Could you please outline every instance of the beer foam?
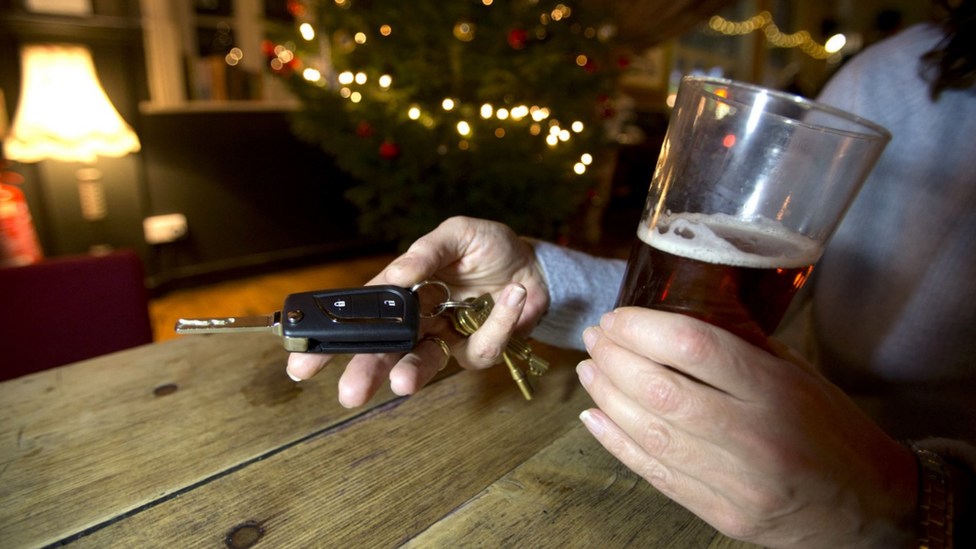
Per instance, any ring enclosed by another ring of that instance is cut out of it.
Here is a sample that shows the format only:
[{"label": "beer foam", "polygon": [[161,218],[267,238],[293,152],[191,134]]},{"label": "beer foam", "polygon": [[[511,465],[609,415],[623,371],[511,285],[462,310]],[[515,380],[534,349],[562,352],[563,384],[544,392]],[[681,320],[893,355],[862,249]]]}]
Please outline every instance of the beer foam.
[{"label": "beer foam", "polygon": [[708,214],[683,213],[660,216],[652,232],[643,226],[639,232],[640,239],[654,248],[676,255],[710,263],[753,268],[793,268],[809,266],[815,263],[822,253],[822,247],[814,240],[786,229],[781,223],[764,218],[753,221],[746,221],[724,214]]}]

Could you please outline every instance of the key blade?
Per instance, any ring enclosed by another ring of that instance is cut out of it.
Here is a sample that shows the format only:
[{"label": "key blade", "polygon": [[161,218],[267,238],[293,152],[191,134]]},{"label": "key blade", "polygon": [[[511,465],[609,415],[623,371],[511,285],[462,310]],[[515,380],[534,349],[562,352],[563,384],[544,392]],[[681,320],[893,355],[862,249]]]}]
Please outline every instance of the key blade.
[{"label": "key blade", "polygon": [[270,332],[280,335],[281,328],[280,323],[280,311],[270,315],[215,318],[204,318],[178,319],[174,330],[179,334],[231,333],[240,332]]}]

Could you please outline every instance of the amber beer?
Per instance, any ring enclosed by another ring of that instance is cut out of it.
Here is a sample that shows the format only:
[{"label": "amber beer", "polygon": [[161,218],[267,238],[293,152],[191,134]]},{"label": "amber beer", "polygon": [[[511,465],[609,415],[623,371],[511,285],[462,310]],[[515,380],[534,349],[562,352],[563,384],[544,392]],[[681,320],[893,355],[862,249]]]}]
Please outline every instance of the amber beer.
[{"label": "amber beer", "polygon": [[680,214],[659,217],[653,228],[642,225],[634,245],[616,306],[634,305],[686,314],[724,328],[754,343],[761,343],[776,329],[797,290],[802,286],[822,252],[822,247],[815,241],[786,229],[776,222],[767,220],[745,222],[722,214]]}]

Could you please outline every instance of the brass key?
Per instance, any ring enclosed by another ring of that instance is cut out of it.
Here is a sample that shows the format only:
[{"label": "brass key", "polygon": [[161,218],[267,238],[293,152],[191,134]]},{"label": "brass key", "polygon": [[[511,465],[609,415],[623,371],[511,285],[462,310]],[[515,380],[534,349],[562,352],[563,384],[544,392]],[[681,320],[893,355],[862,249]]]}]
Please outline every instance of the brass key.
[{"label": "brass key", "polygon": [[[509,341],[503,354],[503,358],[513,378],[527,401],[531,399],[538,385],[538,378],[548,370],[549,363],[534,354],[528,342],[521,338],[513,336]],[[489,293],[476,298],[468,298],[464,302],[473,303],[475,307],[469,308],[459,307],[455,309],[452,319],[456,329],[464,335],[469,336],[482,326],[487,319],[494,305],[493,300]],[[516,359],[528,364],[528,370],[527,374],[515,364]]]}]

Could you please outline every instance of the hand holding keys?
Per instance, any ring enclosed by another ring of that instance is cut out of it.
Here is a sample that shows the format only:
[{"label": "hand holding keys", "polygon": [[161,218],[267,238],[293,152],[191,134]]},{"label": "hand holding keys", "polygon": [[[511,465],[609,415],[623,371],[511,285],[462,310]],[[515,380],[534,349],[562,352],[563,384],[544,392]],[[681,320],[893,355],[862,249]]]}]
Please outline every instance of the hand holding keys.
[{"label": "hand holding keys", "polygon": [[[485,323],[494,304],[490,293],[460,302],[452,300],[447,285],[439,281],[424,281],[409,289],[388,285],[297,293],[287,297],[282,311],[260,316],[199,319],[179,319],[175,331],[181,334],[268,331],[284,338],[284,348],[294,352],[339,354],[408,353],[418,344],[420,317],[436,317],[449,309],[454,309],[452,319],[455,327],[463,336],[469,336]],[[527,341],[513,336],[508,343],[502,356],[526,400],[531,399],[538,385],[538,379],[548,368],[548,363],[534,355]],[[417,290],[428,284],[438,285],[447,297],[429,313],[421,313]],[[516,365],[515,360],[528,364],[527,375]]]}]

